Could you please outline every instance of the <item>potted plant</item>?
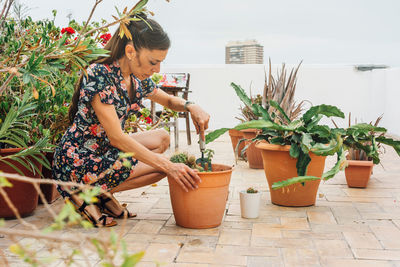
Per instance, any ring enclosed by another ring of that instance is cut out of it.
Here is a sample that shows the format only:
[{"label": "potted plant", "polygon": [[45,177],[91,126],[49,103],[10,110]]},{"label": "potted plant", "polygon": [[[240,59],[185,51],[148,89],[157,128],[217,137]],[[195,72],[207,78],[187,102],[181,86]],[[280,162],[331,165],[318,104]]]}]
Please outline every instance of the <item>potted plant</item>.
[{"label": "potted plant", "polygon": [[346,157],[347,159],[347,166],[345,170],[345,175],[347,183],[349,187],[363,188],[367,187],[368,182],[370,178],[374,164],[380,164],[380,154],[382,153],[381,144],[384,144],[393,147],[400,157],[400,142],[384,136],[386,135],[387,129],[383,127],[377,127],[383,116],[378,117],[374,124],[360,123],[351,126],[351,114],[349,114],[349,127],[343,131],[343,143],[347,153]]},{"label": "potted plant", "polygon": [[250,187],[246,190],[240,191],[240,198],[241,216],[244,218],[258,218],[259,214],[260,203],[261,197],[261,192],[251,187]]},{"label": "potted plant", "polygon": [[[11,173],[17,173],[21,175],[39,179],[41,175],[42,166],[50,167],[48,162],[44,157],[42,153],[48,151],[48,138],[44,137],[33,145],[28,147],[27,142],[29,139],[29,132],[30,128],[27,122],[37,115],[33,112],[35,108],[35,103],[29,103],[30,94],[25,94],[22,100],[15,98],[14,103],[9,109],[6,116],[0,119],[0,172]],[[16,208],[20,216],[26,216],[32,213],[35,209],[38,203],[38,192],[32,184],[19,181],[13,181],[10,186],[4,189],[8,197]],[[6,199],[0,195],[0,218],[14,218],[16,215],[7,203]]]},{"label": "potted plant", "polygon": [[[168,177],[170,196],[176,224],[183,227],[199,229],[216,227],[220,225],[225,212],[226,205],[230,180],[232,172],[232,167],[220,164],[211,164],[213,170],[207,170],[207,164],[205,170],[200,166],[196,164],[196,158],[192,155],[185,153],[176,153],[169,159],[175,163],[183,163],[192,168],[199,170],[199,175],[202,182],[198,184],[198,188],[189,192],[185,192],[179,184],[173,179]],[[208,150],[208,161],[211,163],[212,151]]]},{"label": "potted plant", "polygon": [[[318,124],[323,116],[330,117],[334,116],[343,118],[344,114],[337,107],[326,105],[312,106],[298,120],[292,120],[277,102],[271,100],[269,104],[274,109],[271,113],[261,105],[251,104],[254,113],[258,114],[262,119],[242,123],[233,128],[238,130],[247,129],[259,129],[263,132],[252,140],[263,140],[255,146],[262,150],[265,173],[269,184],[272,203],[285,206],[307,206],[314,205],[319,184],[321,179],[327,180],[333,177],[343,167],[345,160],[342,144],[343,140],[339,129],[332,129],[328,126]],[[323,173],[326,155],[337,155],[337,162],[331,170]],[[210,133],[206,137],[206,143],[215,140],[229,128],[223,128]],[[250,100],[241,88],[237,86],[242,101],[248,104]]]},{"label": "potted plant", "polygon": [[[242,101],[244,105],[241,109],[242,118],[237,118],[243,123],[249,121],[257,120],[261,118],[261,114],[254,109],[253,106],[261,106],[269,112],[273,112],[276,108],[270,105],[271,100],[277,102],[289,117],[292,121],[301,113],[303,102],[296,104],[294,100],[294,94],[296,89],[297,75],[299,69],[302,62],[294,69],[291,70],[288,76],[285,64],[282,64],[282,67],[275,77],[272,74],[272,67],[271,60],[269,60],[269,70],[268,77],[265,73],[265,79],[263,95],[252,96],[248,97],[242,88],[233,83],[231,84],[237,94]],[[260,150],[255,145],[254,141],[256,137],[261,131],[254,129],[241,129],[246,146],[243,149],[246,153],[250,168],[261,169],[263,168],[263,163]],[[231,132],[236,131],[236,129],[230,129],[229,131],[231,136]],[[243,144],[239,140],[239,145]]]},{"label": "potted plant", "polygon": [[[10,105],[15,97],[22,98],[23,92],[30,92],[32,97],[29,101],[36,104],[33,112],[37,115],[26,122],[30,127],[28,145],[33,145],[46,135],[49,140],[49,144],[55,145],[69,125],[68,111],[75,85],[81,72],[85,72],[87,65],[96,58],[107,53],[102,47],[106,44],[109,39],[108,28],[109,24],[104,20],[100,23],[87,21],[81,24],[73,20],[64,28],[57,27],[54,22],[57,12],[53,10],[53,20],[44,20],[34,21],[31,17],[21,18],[1,17],[0,44],[0,76],[2,81],[0,85],[0,110],[2,119],[6,116]],[[47,201],[51,202],[59,196],[53,184],[42,184],[41,189],[45,196]],[[51,170],[44,166],[43,173],[44,178],[51,178]],[[52,163],[53,151],[44,152],[48,161]],[[120,17],[126,16],[125,12]]]}]

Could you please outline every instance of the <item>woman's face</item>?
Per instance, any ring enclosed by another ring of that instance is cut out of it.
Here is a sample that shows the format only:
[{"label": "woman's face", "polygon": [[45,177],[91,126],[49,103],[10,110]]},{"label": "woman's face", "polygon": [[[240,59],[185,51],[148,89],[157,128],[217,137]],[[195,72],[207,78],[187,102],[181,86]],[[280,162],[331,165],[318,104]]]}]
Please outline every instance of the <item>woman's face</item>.
[{"label": "woman's face", "polygon": [[143,48],[136,52],[134,58],[130,62],[131,71],[138,79],[143,80],[153,75],[153,73],[158,73],[160,70],[160,64],[165,58],[169,50],[151,50]]}]

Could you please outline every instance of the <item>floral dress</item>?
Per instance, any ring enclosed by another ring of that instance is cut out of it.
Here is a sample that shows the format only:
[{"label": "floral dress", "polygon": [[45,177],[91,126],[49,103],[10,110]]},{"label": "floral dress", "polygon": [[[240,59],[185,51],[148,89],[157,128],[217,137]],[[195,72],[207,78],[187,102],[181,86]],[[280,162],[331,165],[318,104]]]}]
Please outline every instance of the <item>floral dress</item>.
[{"label": "floral dress", "polygon": [[[75,116],[73,123],[68,129],[63,136],[55,151],[53,165],[53,177],[58,180],[89,184],[99,186],[105,190],[109,190],[117,186],[128,178],[132,173],[138,161],[131,157],[123,158],[118,157],[121,151],[117,148],[112,146],[91,105],[93,97],[98,94],[102,103],[114,105],[117,114],[121,124],[121,128],[124,129],[125,122],[128,117],[139,112],[141,105],[142,98],[149,96],[155,92],[156,86],[150,78],[141,81],[131,74],[132,85],[135,93],[133,101],[130,100],[127,88],[120,68],[117,61],[110,65],[100,64],[92,64],[87,70],[87,77],[83,76],[78,104],[78,110]],[[67,194],[60,186],[58,188],[61,194],[65,197]]]}]

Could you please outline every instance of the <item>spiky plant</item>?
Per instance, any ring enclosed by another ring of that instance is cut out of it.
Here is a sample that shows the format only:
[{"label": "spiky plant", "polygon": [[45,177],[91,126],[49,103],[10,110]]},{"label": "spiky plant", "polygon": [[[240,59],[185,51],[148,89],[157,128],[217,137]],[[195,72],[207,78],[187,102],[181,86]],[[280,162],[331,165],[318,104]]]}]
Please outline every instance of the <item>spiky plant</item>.
[{"label": "spiky plant", "polygon": [[44,137],[37,142],[34,146],[28,147],[27,142],[29,139],[29,131],[31,130],[27,122],[36,115],[33,111],[36,109],[35,104],[28,100],[32,97],[26,93],[22,100],[16,98],[14,103],[11,107],[6,116],[4,121],[0,122],[0,147],[8,147],[23,148],[19,153],[6,156],[0,156],[0,161],[10,166],[20,174],[23,175],[22,171],[17,168],[13,162],[17,162],[34,173],[41,173],[33,161],[34,160],[38,162],[47,168],[50,168],[49,163],[42,153],[42,152],[51,151],[48,147],[48,136]]},{"label": "spiky plant", "polygon": [[258,190],[254,189],[253,187],[249,187],[246,191],[248,193],[258,193]]},{"label": "spiky plant", "polygon": [[[286,65],[282,64],[282,69],[278,71],[275,79],[272,73],[272,66],[270,58],[269,61],[269,69],[268,76],[265,71],[265,79],[263,95],[257,95],[253,97],[250,90],[249,102],[244,102],[244,107],[240,107],[241,113],[241,117],[235,117],[242,122],[260,119],[260,115],[255,112],[253,112],[252,105],[255,104],[263,106],[271,114],[277,109],[269,104],[271,100],[279,104],[283,110],[289,117],[292,121],[297,118],[302,110],[303,101],[298,104],[294,100],[294,95],[296,88],[298,71],[302,62],[300,62],[297,68],[291,69],[289,76],[287,77]],[[246,94],[243,89],[239,88],[232,83],[231,85],[240,99],[241,94]],[[281,113],[276,115],[281,116]]]}]

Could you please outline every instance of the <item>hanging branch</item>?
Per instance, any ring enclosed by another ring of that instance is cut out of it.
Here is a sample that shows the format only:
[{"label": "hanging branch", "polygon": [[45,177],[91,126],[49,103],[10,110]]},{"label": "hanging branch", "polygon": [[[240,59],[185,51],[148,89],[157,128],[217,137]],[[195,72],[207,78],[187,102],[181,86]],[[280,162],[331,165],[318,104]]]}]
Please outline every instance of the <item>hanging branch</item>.
[{"label": "hanging branch", "polygon": [[80,35],[85,31],[89,23],[96,8],[98,4],[102,2],[104,0],[96,0],[96,1],[87,20],[85,23],[84,27],[82,29],[79,34]]}]

